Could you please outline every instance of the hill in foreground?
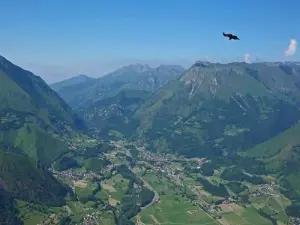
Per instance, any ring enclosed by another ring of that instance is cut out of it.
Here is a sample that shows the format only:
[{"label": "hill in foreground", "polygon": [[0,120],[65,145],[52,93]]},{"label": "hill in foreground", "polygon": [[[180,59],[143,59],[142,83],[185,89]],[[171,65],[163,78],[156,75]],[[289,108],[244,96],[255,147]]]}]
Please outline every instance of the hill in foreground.
[{"label": "hill in foreground", "polygon": [[[39,77],[13,64],[3,57],[0,57],[0,166],[0,191],[10,199],[18,199],[41,204],[52,205],[62,205],[68,190],[65,186],[60,183],[49,173],[47,169],[54,160],[69,150],[69,144],[67,140],[71,140],[73,136],[78,135],[85,127],[83,122],[75,115],[70,107]],[[7,216],[3,220],[7,222],[14,217],[10,214],[3,213]],[[13,209],[14,205],[10,207]]]},{"label": "hill in foreground", "polygon": [[72,109],[39,77],[13,64],[1,56],[0,61],[0,114],[1,118],[0,129],[0,145],[6,149],[11,146],[16,147],[29,156],[41,161],[47,165],[55,158],[57,157],[66,149],[67,145],[61,141],[61,138],[57,138],[60,134],[69,135],[85,128],[83,121],[73,113]]}]

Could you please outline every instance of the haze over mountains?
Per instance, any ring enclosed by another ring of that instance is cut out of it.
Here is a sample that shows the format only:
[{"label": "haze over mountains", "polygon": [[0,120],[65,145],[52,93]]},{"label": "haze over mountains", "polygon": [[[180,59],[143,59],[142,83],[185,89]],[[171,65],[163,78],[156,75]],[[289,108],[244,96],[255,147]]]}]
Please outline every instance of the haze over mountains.
[{"label": "haze over mountains", "polygon": [[[153,91],[167,84],[168,81],[175,79],[183,73],[184,69],[183,67],[175,65],[162,65],[156,68],[152,68],[148,65],[134,64],[119,69],[107,75],[94,80],[88,80],[85,82],[79,82],[75,85],[69,85],[70,80],[66,81],[65,85],[61,82],[51,85],[67,103],[74,108],[83,107],[90,105],[107,95],[112,95],[124,88],[131,88],[139,90]],[[61,88],[57,89],[57,85],[61,85]]]},{"label": "haze over mountains", "polygon": [[78,75],[78,76],[67,79],[60,82],[57,82],[50,85],[53,90],[58,91],[63,88],[66,87],[78,84],[83,83],[87,81],[94,80],[95,78],[90,77],[86,75]]},{"label": "haze over mountains", "polygon": [[[147,65],[135,64],[121,68],[101,78],[93,78],[82,75],[49,86],[39,77],[0,57],[0,200],[0,212],[4,222],[11,221],[20,225],[25,218],[19,215],[21,201],[35,205],[43,205],[63,217],[77,222],[75,205],[79,202],[88,210],[99,207],[112,217],[116,224],[133,224],[132,220],[141,209],[140,201],[145,207],[153,198],[153,192],[144,185],[129,168],[140,160],[131,154],[141,151],[129,144],[130,154],[121,153],[127,145],[119,147],[113,146],[111,141],[139,144],[156,154],[167,153],[187,159],[183,164],[187,174],[193,173],[208,182],[215,187],[226,187],[229,191],[229,184],[235,181],[239,185],[251,185],[256,182],[264,184],[272,180],[280,186],[280,191],[290,202],[288,207],[284,208],[284,218],[293,215],[299,210],[300,190],[299,180],[300,176],[300,64],[296,62],[252,63],[234,63],[222,64],[197,61],[188,69],[175,65],[162,65],[154,69]],[[111,176],[120,176],[128,182],[119,204],[107,203],[101,188],[105,189]],[[189,160],[195,157],[211,160],[194,173]],[[51,171],[69,171],[68,180],[63,176],[54,177]],[[209,178],[215,175],[215,171],[219,171],[218,179],[223,181],[216,186]],[[268,220],[283,221],[277,214],[268,213],[269,217],[262,213]],[[71,213],[63,211],[65,205],[72,206]],[[241,196],[233,194],[236,198],[250,195],[246,190]],[[150,167],[146,167],[142,173],[146,174]],[[59,213],[52,208],[61,207]],[[79,176],[79,180],[72,180],[74,176]]]}]

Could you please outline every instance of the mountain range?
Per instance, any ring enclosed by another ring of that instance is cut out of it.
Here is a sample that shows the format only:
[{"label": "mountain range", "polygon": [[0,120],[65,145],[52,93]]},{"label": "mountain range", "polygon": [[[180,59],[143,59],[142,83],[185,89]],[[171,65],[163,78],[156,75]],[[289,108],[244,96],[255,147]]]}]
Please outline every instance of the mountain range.
[{"label": "mountain range", "polygon": [[65,85],[70,83],[70,80],[65,82],[65,81],[50,85],[72,108],[84,108],[92,105],[96,102],[108,96],[112,96],[124,88],[132,88],[138,90],[153,91],[167,84],[171,80],[175,79],[181,75],[184,71],[183,67],[176,65],[162,65],[156,68],[152,68],[148,65],[136,64],[123,67],[111,73],[96,79],[88,79],[84,82],[79,82],[74,85]]},{"label": "mountain range", "polygon": [[[83,75],[50,85],[50,87],[39,77],[15,65],[3,57],[0,58],[0,211],[2,222],[13,221],[14,224],[22,224],[17,215],[16,200],[49,206],[64,206],[66,197],[72,195],[69,187],[51,174],[48,169],[56,162],[76,163],[84,158],[78,157],[72,161],[73,140],[81,142],[83,138],[96,131],[99,139],[106,139],[110,141],[116,137],[120,139],[144,144],[148,150],[157,153],[170,153],[188,158],[203,157],[209,160],[200,171],[211,175],[217,170],[223,171],[219,177],[226,180],[235,180],[240,172],[254,178],[272,176],[281,187],[281,192],[296,206],[300,200],[300,63],[293,62],[254,63],[250,64],[233,62],[226,64],[212,63],[199,61],[187,69],[174,65],[162,65],[156,68],[139,64],[129,65],[100,78],[93,78]],[[106,165],[102,159],[88,158],[92,162],[102,162],[101,169]],[[94,153],[85,149],[85,154],[91,154],[94,158]]]},{"label": "mountain range", "polygon": [[299,113],[300,67],[296,65],[274,64],[270,65],[265,63],[249,64],[241,63],[217,64],[198,62],[191,67],[183,76],[153,94],[134,114],[132,118],[140,120],[139,135],[152,139],[151,143],[156,143],[155,150],[160,145],[164,150],[168,149],[172,151],[195,155],[220,154],[227,154],[232,151],[244,150],[270,138],[288,128],[299,120]]},{"label": "mountain range", "polygon": [[[207,157],[213,159],[236,157],[255,157],[253,163],[259,165],[263,163],[260,173],[269,174],[275,174],[289,190],[299,190],[298,183],[295,183],[295,176],[300,178],[295,171],[299,171],[300,163],[298,159],[297,146],[300,135],[298,122],[300,118],[300,63],[294,62],[253,63],[253,64],[239,63],[219,64],[199,61],[181,74],[179,73],[165,84],[152,89],[144,83],[124,87],[117,84],[126,79],[135,79],[134,76],[129,76],[128,67],[118,70],[118,73],[101,78],[96,86],[101,84],[101,79],[107,83],[111,83],[110,95],[103,95],[101,99],[88,106],[77,109],[79,113],[91,127],[98,128],[101,132],[117,131],[128,138],[135,140],[143,140],[153,152],[170,152],[191,157]],[[276,163],[264,158],[263,154],[281,161]],[[263,146],[274,146],[281,141],[281,147],[267,149]],[[294,149],[288,154],[282,153],[288,149]],[[293,191],[292,195],[300,197],[297,191]],[[293,165],[295,170],[291,170],[290,165]],[[66,97],[67,103],[70,98]],[[284,170],[285,176],[281,175]],[[136,71],[129,67],[131,71]],[[252,168],[242,168],[247,170]]]}]

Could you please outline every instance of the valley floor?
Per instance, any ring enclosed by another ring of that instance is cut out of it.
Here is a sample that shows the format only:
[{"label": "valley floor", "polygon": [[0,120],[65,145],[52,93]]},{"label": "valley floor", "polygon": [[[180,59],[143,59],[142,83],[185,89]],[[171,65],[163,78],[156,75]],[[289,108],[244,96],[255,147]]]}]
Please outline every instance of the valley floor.
[{"label": "valley floor", "polygon": [[[139,191],[143,186],[154,192],[154,197],[142,208],[140,212],[129,219],[135,224],[142,225],[194,225],[198,224],[209,225],[219,224],[224,225],[240,224],[247,225],[272,225],[272,221],[261,214],[259,210],[269,213],[280,225],[288,224],[289,219],[285,213],[285,208],[291,202],[281,195],[276,186],[271,184],[259,185],[244,183],[248,190],[247,194],[249,198],[249,203],[242,202],[239,195],[234,193],[227,185],[227,181],[221,179],[217,171],[211,176],[200,176],[211,184],[219,187],[220,183],[225,185],[230,197],[223,196],[219,194],[212,193],[198,180],[199,174],[191,172],[187,168],[195,166],[199,168],[206,163],[206,159],[187,159],[169,154],[165,155],[157,154],[147,151],[142,147],[135,146],[135,143],[119,142],[111,142],[115,149],[102,155],[112,163],[101,169],[99,173],[90,171],[83,167],[59,172],[52,171],[56,177],[69,185],[76,195],[77,199],[68,198],[66,206],[47,209],[20,201],[18,201],[20,216],[26,225],[38,224],[42,225],[59,224],[70,224],[62,222],[63,218],[70,218],[73,224],[80,224],[89,225],[96,224],[111,225],[116,224],[116,215],[123,210],[127,202],[126,198],[134,198],[128,192],[130,178],[113,169],[121,165],[126,165],[133,174],[140,180],[142,185],[132,188]],[[129,144],[134,144],[134,148],[128,148]],[[99,183],[96,178],[103,177]],[[136,205],[140,200],[136,199]]]}]

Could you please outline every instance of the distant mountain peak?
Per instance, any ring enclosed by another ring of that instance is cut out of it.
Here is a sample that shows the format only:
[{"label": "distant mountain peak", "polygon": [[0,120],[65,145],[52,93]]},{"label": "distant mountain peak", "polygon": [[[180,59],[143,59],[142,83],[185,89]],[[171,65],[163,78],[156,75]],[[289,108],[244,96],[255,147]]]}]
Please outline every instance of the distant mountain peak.
[{"label": "distant mountain peak", "polygon": [[152,69],[148,64],[134,63],[136,64],[131,64],[123,67],[119,69],[122,70],[134,70],[135,72],[139,72],[139,73],[147,71],[151,69]]},{"label": "distant mountain peak", "polygon": [[174,64],[162,64],[158,66],[157,69],[162,69],[160,68],[166,69],[170,69],[170,68],[184,71],[185,69],[183,66]]},{"label": "distant mountain peak", "polygon": [[202,68],[211,67],[217,64],[218,63],[213,63],[206,61],[197,61],[190,67],[192,68],[197,67]]},{"label": "distant mountain peak", "polygon": [[57,91],[60,95],[68,104],[74,108],[82,107],[85,105],[89,105],[98,100],[104,98],[108,95],[114,95],[124,88],[129,88],[137,90],[154,91],[170,82],[172,80],[174,80],[181,76],[185,70],[183,67],[176,65],[161,65],[158,67],[151,67],[147,64],[135,63],[136,64],[131,64],[118,69],[106,75],[90,81],[74,85],[70,85],[62,89],[55,87],[51,85],[52,88]]},{"label": "distant mountain peak", "polygon": [[53,90],[58,91],[63,88],[70,86],[71,86],[83,83],[88,82],[88,81],[96,79],[88,76],[84,74],[81,74],[74,77],[72,77],[68,79],[51,84],[50,86]]},{"label": "distant mountain peak", "polygon": [[91,77],[90,77],[84,74],[80,74],[78,75],[73,77],[57,82],[56,82],[50,85],[53,85],[64,82],[64,83],[68,82],[77,81],[83,81],[92,79],[96,79]]},{"label": "distant mountain peak", "polygon": [[95,78],[87,76],[88,75],[82,74],[80,74],[76,76],[68,79],[66,80],[72,81],[70,80],[78,81],[82,82],[90,80],[95,79]]},{"label": "distant mountain peak", "polygon": [[6,58],[0,55],[0,62],[5,61],[3,60],[8,61]]},{"label": "distant mountain peak", "polygon": [[92,78],[84,74],[78,74],[80,75],[73,77],[76,78],[89,78],[87,79]]},{"label": "distant mountain peak", "polygon": [[4,57],[0,55],[0,66],[6,68],[6,69],[13,65],[15,66],[17,65],[15,65],[7,59]]}]

